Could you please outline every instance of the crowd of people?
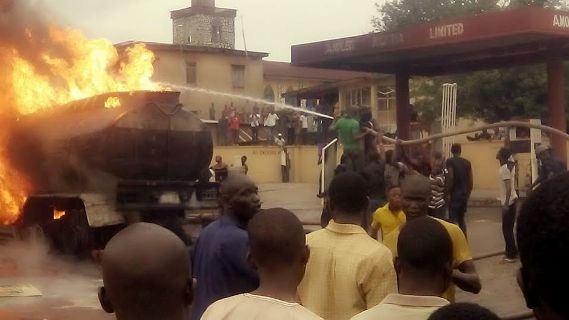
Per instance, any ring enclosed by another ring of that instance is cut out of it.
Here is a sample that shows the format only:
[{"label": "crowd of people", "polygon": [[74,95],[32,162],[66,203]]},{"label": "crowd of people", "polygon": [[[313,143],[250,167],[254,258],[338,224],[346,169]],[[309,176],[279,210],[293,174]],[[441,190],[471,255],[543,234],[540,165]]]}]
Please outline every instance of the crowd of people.
[{"label": "crowd of people", "polygon": [[[119,233],[107,244],[102,257],[103,285],[98,294],[105,311],[116,314],[117,320],[142,319],[158,319],[185,320],[191,312],[191,319],[215,320],[220,319],[421,319],[444,320],[467,319],[499,319],[491,311],[475,304],[455,303],[449,289],[455,285],[472,292],[480,292],[481,285],[469,255],[466,237],[456,225],[427,216],[431,192],[429,179],[418,174],[405,177],[389,198],[398,199],[407,221],[391,232],[382,244],[369,236],[361,225],[369,205],[364,177],[352,171],[337,175],[331,183],[327,197],[332,218],[325,228],[306,235],[301,222],[292,212],[281,208],[261,210],[257,185],[244,175],[231,175],[223,182],[221,193],[223,215],[204,229],[191,256],[178,236],[157,225],[141,223],[132,225]],[[569,248],[569,174],[564,173],[545,181],[530,195],[521,208],[516,234],[521,260],[518,281],[528,306],[539,320],[569,319],[569,310],[564,303],[564,291],[569,281],[564,275],[569,263],[558,255]]]},{"label": "crowd of people", "polygon": [[[393,151],[382,151],[381,136],[371,124],[363,123],[346,114],[330,126],[337,131],[345,152],[325,195],[325,205],[322,216],[322,229],[306,234],[301,222],[296,215],[284,208],[262,209],[257,185],[245,174],[231,174],[223,178],[220,190],[221,216],[203,229],[191,253],[174,234],[158,226],[146,224],[135,224],[122,231],[107,244],[102,259],[104,287],[98,292],[104,311],[115,313],[118,320],[140,319],[205,320],[270,319],[330,319],[334,320],[401,319],[420,320],[499,319],[492,311],[475,304],[455,303],[455,287],[476,294],[482,290],[482,284],[471,253],[464,216],[473,186],[472,168],[469,161],[461,157],[461,145],[452,145],[453,156],[445,161],[439,152],[425,157],[425,149],[413,149],[409,158],[399,142]],[[553,157],[549,148],[543,147],[538,150],[540,177],[528,199],[522,204],[515,233],[517,197],[514,182],[516,162],[508,148],[498,150],[499,171],[504,237],[506,244],[505,262],[522,260],[517,279],[528,306],[539,320],[569,319],[569,310],[564,304],[564,290],[569,284],[569,278],[563,276],[569,263],[558,255],[569,248],[569,174],[562,172],[560,162]]]},{"label": "crowd of people", "polygon": [[[237,145],[243,142],[255,144],[263,142],[266,143],[272,143],[278,134],[285,134],[287,145],[308,144],[308,133],[312,119],[303,113],[295,112],[290,112],[279,115],[270,107],[263,107],[259,108],[256,104],[247,110],[244,106],[240,111],[232,104],[229,106],[226,105],[219,120],[218,131],[218,143],[221,145]],[[241,139],[241,130],[247,128],[246,132],[250,137]],[[263,139],[260,138],[262,129],[264,132]]]}]

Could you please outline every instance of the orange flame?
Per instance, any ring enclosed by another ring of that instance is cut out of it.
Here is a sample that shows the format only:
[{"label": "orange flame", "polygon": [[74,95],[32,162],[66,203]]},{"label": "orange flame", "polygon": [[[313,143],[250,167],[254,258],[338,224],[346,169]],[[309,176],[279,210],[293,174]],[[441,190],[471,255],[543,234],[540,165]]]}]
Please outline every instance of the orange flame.
[{"label": "orange flame", "polygon": [[120,107],[121,105],[120,99],[117,97],[109,97],[106,101],[104,105],[105,108],[110,109]]},{"label": "orange flame", "polygon": [[60,211],[55,208],[53,208],[53,219],[55,220],[57,220],[61,219],[64,215],[65,217],[66,211]]},{"label": "orange flame", "polygon": [[[2,89],[0,93],[0,114],[4,117],[10,115],[9,119],[0,118],[0,123],[6,121],[14,121],[15,117],[36,112],[40,110],[52,108],[58,105],[108,92],[125,92],[137,90],[162,90],[160,86],[152,81],[154,54],[142,44],[136,44],[120,55],[111,42],[103,39],[90,40],[77,31],[61,28],[52,24],[45,36],[37,36],[44,33],[28,28],[24,30],[24,36],[18,45],[13,47],[0,43],[0,85]],[[21,208],[32,188],[22,175],[10,167],[6,155],[6,138],[0,137],[0,224],[10,224],[17,220]],[[111,98],[106,107],[112,108],[120,106],[120,100]],[[39,44],[42,50],[35,50]]]}]

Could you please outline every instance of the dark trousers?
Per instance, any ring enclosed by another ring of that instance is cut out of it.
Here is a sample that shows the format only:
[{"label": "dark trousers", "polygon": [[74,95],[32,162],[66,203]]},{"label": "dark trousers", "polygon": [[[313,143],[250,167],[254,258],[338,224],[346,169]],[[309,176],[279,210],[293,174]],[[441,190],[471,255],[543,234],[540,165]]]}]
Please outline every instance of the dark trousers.
[{"label": "dark trousers", "polygon": [[428,214],[433,217],[444,220],[447,220],[447,215],[446,210],[447,212],[447,207],[445,206],[443,206],[439,208],[429,208],[428,210]]},{"label": "dark trousers", "polygon": [[507,209],[503,209],[502,216],[502,230],[506,248],[505,247],[506,257],[512,259],[517,258],[518,252],[515,241],[514,234],[514,226],[516,218],[516,203],[514,202],[513,204],[507,207]]},{"label": "dark trousers", "polygon": [[289,181],[289,167],[287,166],[282,166],[281,164],[282,181],[284,183],[288,183]]},{"label": "dark trousers", "polygon": [[260,128],[256,127],[251,127],[252,131],[252,140],[254,143],[258,142],[258,129]]},{"label": "dark trousers", "polygon": [[364,153],[363,155],[363,150],[345,150],[344,153],[347,162],[346,164],[349,169],[353,171],[358,173],[362,171],[365,164]]},{"label": "dark trousers", "polygon": [[231,129],[233,144],[238,144],[239,140],[239,129]]},{"label": "dark trousers", "polygon": [[467,208],[467,200],[453,200],[452,197],[449,206],[449,218],[451,223],[457,224],[467,237],[467,227],[465,221],[465,215]]},{"label": "dark trousers", "polygon": [[304,145],[308,144],[307,143],[307,130],[309,129],[305,128],[302,128],[301,131],[301,143]]},{"label": "dark trousers", "polygon": [[292,128],[288,128],[287,131],[287,144],[292,145],[294,145],[296,141],[295,133],[295,129],[294,127]]}]

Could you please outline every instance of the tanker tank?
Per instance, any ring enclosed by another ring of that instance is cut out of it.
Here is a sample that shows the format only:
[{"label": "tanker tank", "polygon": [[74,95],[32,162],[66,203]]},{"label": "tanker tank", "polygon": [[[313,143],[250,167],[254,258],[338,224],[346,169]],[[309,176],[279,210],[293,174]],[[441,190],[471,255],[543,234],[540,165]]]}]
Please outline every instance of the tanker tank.
[{"label": "tanker tank", "polygon": [[[217,184],[206,182],[213,151],[212,136],[203,122],[179,103],[179,92],[159,92],[138,91],[125,93],[108,93],[22,117],[11,130],[11,138],[8,145],[10,160],[15,168],[27,176],[34,188],[22,210],[22,214],[17,224],[24,237],[40,233],[62,252],[76,254],[104,245],[109,238],[128,223],[150,220],[166,225],[173,225],[172,221],[183,219],[197,212],[217,211]],[[183,238],[180,226],[175,223],[175,231]]]}]

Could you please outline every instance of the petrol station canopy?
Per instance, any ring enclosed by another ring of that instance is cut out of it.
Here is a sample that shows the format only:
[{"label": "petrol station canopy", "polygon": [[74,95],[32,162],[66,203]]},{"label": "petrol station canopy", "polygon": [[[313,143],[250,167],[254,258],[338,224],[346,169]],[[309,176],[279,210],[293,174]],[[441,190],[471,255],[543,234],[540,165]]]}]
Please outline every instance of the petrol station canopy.
[{"label": "petrol station canopy", "polygon": [[[304,66],[394,74],[396,85],[396,116],[398,136],[403,139],[409,139],[410,114],[409,101],[409,78],[414,75],[430,76],[542,63],[546,64],[548,83],[547,93],[549,118],[545,123],[566,133],[566,111],[564,61],[569,55],[569,12],[539,8],[524,8],[456,18],[411,26],[400,30],[362,35],[353,37],[292,46],[292,64]],[[562,158],[567,159],[567,142],[562,138],[554,135],[551,141],[555,153]]]},{"label": "petrol station canopy", "polygon": [[569,12],[558,11],[539,8],[529,8],[516,10],[501,11],[473,16],[462,17],[412,26],[404,29],[390,32],[372,33],[360,36],[292,46],[292,63],[297,65],[337,69],[395,74],[403,69],[411,75],[435,75],[464,72],[544,62],[552,46],[558,48],[566,58],[569,54]]}]

